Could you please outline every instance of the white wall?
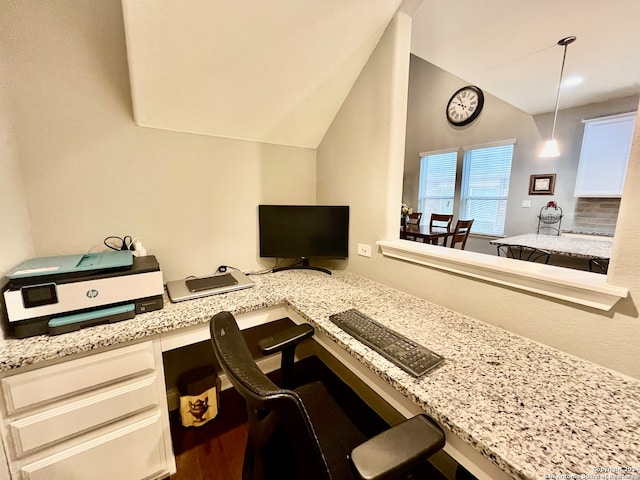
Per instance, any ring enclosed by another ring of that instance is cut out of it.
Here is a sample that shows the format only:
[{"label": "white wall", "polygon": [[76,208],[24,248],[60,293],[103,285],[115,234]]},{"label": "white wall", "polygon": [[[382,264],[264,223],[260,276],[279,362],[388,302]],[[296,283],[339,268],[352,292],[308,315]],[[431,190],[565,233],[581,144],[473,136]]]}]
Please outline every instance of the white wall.
[{"label": "white wall", "polygon": [[[29,208],[35,256],[85,252],[95,246],[101,251],[103,239],[110,235],[131,235],[140,238],[150,254],[157,255],[166,281],[188,276],[212,273],[220,263],[252,270],[260,265],[257,247],[257,204],[262,203],[316,203],[316,150],[233,140],[137,127],[132,120],[129,84],[121,4],[119,0],[97,0],[87,1],[57,0],[53,2],[3,2],[0,15],[3,19],[0,43],[5,54],[16,138],[24,175],[26,202],[15,192],[18,213]],[[10,184],[19,189],[18,174]]]},{"label": "white wall", "polygon": [[[385,258],[374,248],[372,259],[352,255],[347,269],[456,311],[499,326],[532,339],[633,376],[640,378],[640,332],[636,299],[640,294],[640,256],[637,252],[637,239],[640,235],[640,214],[634,206],[640,202],[640,140],[636,137],[615,243],[615,249],[608,281],[612,284],[628,287],[631,295],[617,304],[611,312],[603,312],[525,293],[428,268]],[[409,51],[403,50],[408,33],[405,29],[407,22],[397,20],[388,30],[333,123],[318,150],[318,196],[327,202],[335,199],[350,204],[357,216],[351,224],[350,251],[354,252],[356,243],[360,242],[374,245],[376,240],[398,238],[396,221],[389,221],[389,215],[397,219],[401,198],[400,186],[405,154],[386,147],[404,134],[405,126],[397,122],[396,109],[388,107],[390,101],[407,95]]]},{"label": "white wall", "polygon": [[[13,122],[9,106],[9,96],[6,86],[0,85],[0,217],[1,221],[0,234],[0,286],[4,285],[5,280],[1,277],[15,265],[34,255],[28,213],[26,206],[26,195],[18,149],[15,137]],[[5,78],[5,64],[0,61],[0,78]],[[4,328],[0,328],[0,340],[5,338]]]},{"label": "white wall", "polygon": [[376,266],[371,261],[356,255],[356,243],[363,243],[375,246],[375,241],[398,232],[398,218],[401,195],[402,171],[397,168],[397,159],[402,156],[404,149],[404,127],[406,120],[406,80],[408,73],[408,53],[411,21],[408,15],[399,12],[390,24],[320,145],[318,149],[318,178],[317,189],[319,202],[348,204],[351,208],[350,223],[350,255],[348,268],[369,274],[369,267]]},{"label": "white wall", "polygon": [[[0,87],[0,216],[1,220],[0,235],[0,279],[10,268],[33,255],[33,248],[26,204],[26,196],[17,145],[11,117],[7,104],[7,90]],[[0,64],[0,78],[3,78],[2,64]],[[0,281],[0,285],[5,282]]]}]

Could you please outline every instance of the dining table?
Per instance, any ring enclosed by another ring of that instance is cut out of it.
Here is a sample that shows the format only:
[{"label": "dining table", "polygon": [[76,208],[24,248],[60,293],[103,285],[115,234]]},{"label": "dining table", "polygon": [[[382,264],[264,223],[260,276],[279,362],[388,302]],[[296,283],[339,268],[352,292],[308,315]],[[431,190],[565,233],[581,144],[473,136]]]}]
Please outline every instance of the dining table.
[{"label": "dining table", "polygon": [[408,240],[419,241],[436,245],[440,244],[440,239],[444,239],[442,246],[446,246],[448,238],[454,234],[445,227],[431,227],[428,225],[407,225],[400,228],[400,238]]},{"label": "dining table", "polygon": [[503,245],[518,245],[545,250],[552,254],[562,255],[590,259],[609,259],[611,255],[612,239],[600,237],[596,238],[590,238],[559,235],[549,235],[529,233],[515,236],[491,240],[489,243],[496,246]]}]

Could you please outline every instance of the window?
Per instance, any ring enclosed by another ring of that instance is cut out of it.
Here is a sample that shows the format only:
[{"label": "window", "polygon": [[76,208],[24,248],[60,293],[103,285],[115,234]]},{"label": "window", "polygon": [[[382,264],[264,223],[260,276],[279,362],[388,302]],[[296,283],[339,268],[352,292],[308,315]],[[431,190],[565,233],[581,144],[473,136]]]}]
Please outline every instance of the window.
[{"label": "window", "polygon": [[426,223],[430,217],[431,213],[452,214],[454,206],[455,184],[456,176],[457,154],[457,150],[444,151],[428,153],[421,153],[418,201],[418,211],[422,212]]},{"label": "window", "polygon": [[458,219],[474,219],[472,233],[499,236],[504,234],[505,223],[512,159],[515,140],[509,140],[480,146],[464,147],[461,185],[456,190],[456,171],[458,159],[458,149],[433,152],[421,153],[418,201],[418,211],[423,213],[423,220],[428,221],[431,213],[454,214],[454,201],[459,207]]},{"label": "window", "polygon": [[474,219],[472,231],[476,233],[491,235],[502,235],[504,231],[513,149],[513,143],[509,144],[479,148],[465,148],[464,157],[461,196],[460,218],[467,219]]}]

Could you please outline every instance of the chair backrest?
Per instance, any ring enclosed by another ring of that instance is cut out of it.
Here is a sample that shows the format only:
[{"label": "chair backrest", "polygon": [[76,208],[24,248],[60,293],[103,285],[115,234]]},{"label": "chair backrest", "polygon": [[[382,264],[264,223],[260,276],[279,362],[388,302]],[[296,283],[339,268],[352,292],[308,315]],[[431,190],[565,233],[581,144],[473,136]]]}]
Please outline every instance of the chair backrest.
[{"label": "chair backrest", "polygon": [[550,252],[542,249],[520,245],[497,245],[498,256],[533,262],[548,264],[550,257]]},{"label": "chair backrest", "polygon": [[452,238],[450,247],[455,248],[456,244],[461,242],[461,249],[464,250],[466,245],[466,242],[470,232],[474,219],[469,220],[458,220],[456,224]]},{"label": "chair backrest", "polygon": [[[246,401],[249,427],[249,436],[247,448],[251,448],[254,453],[254,462],[260,462],[260,452],[269,437],[269,432],[273,432],[278,426],[282,428],[292,451],[292,460],[302,468],[309,469],[317,474],[317,479],[329,479],[328,467],[319,447],[314,429],[299,396],[296,392],[278,387],[257,366],[232,314],[228,312],[220,312],[210,320],[210,330],[213,349],[220,366],[233,386]],[[254,472],[263,470],[264,466],[253,464]]]},{"label": "chair backrest", "polygon": [[430,219],[430,229],[433,229],[435,227],[439,227],[446,228],[447,232],[451,232],[451,226],[453,218],[453,215],[439,214],[432,213]]},{"label": "chair backrest", "polygon": [[408,215],[407,225],[419,225],[421,220],[422,214],[421,212],[415,212]]}]

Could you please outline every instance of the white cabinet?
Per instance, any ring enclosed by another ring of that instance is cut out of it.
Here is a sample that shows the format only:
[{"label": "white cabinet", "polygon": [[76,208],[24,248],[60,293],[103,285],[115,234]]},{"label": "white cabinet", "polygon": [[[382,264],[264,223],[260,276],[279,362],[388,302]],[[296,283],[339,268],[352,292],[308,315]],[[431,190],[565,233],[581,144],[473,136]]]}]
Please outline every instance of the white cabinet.
[{"label": "white cabinet", "polygon": [[585,127],[576,182],[574,195],[578,197],[618,197],[622,195],[634,130],[636,114],[632,113],[617,115],[584,121]]},{"label": "white cabinet", "polygon": [[110,434],[97,437],[93,440],[25,465],[20,469],[23,480],[109,479],[134,479],[161,478],[167,475],[166,465],[158,441],[162,431],[160,415],[156,414],[132,423],[130,422]]},{"label": "white cabinet", "polygon": [[175,472],[175,460],[172,453],[160,343],[158,339],[91,354],[39,368],[28,368],[10,372],[0,380],[2,392],[2,432],[12,479],[45,479],[49,480],[77,478],[108,479],[118,478],[139,479],[163,478]]}]

